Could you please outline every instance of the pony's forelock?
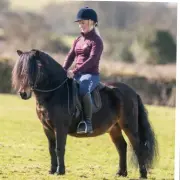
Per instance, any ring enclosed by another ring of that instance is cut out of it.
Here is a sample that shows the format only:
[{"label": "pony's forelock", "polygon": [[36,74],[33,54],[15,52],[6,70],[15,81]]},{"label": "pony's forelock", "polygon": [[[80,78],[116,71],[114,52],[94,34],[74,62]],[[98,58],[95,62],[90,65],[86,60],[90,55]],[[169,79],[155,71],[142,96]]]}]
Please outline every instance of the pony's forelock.
[{"label": "pony's forelock", "polygon": [[32,57],[33,54],[29,52],[26,52],[22,54],[21,55],[15,64],[15,65],[12,72],[12,84],[13,86],[16,90],[21,87],[26,87],[28,86],[30,82],[29,83],[30,78],[29,78],[31,74],[29,74],[34,72],[32,71],[31,73],[29,70],[30,68],[33,69],[30,67],[33,62],[34,61],[30,61]]}]

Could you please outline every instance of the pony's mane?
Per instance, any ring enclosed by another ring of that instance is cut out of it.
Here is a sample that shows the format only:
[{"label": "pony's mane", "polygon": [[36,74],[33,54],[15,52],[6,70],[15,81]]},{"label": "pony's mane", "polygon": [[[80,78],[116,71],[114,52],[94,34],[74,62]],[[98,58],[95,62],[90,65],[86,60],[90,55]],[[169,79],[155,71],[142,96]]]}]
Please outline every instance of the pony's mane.
[{"label": "pony's mane", "polygon": [[[15,65],[12,72],[12,84],[15,89],[21,88],[19,87],[21,86],[25,87],[27,86],[34,82],[34,81],[37,77],[36,76],[40,65],[45,66],[42,68],[49,66],[51,66],[51,70],[50,68],[47,70],[52,72],[53,74],[57,67],[62,68],[60,64],[56,62],[53,58],[46,53],[39,50],[33,49],[31,51],[23,52],[20,56]],[[40,73],[39,74],[38,78],[42,78],[40,77],[45,75],[46,74]]]}]

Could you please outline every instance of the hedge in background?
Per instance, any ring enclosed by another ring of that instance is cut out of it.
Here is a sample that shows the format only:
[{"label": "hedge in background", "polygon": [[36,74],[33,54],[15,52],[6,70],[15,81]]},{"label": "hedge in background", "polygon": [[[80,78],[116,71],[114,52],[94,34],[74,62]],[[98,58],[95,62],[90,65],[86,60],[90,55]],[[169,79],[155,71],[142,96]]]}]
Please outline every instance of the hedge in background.
[{"label": "hedge in background", "polygon": [[160,30],[156,30],[150,29],[152,30],[145,30],[137,35],[130,48],[133,55],[136,60],[136,62],[140,63],[149,64],[161,64],[176,63],[176,43],[173,38],[173,37],[168,31]]},{"label": "hedge in background", "polygon": [[12,60],[4,58],[0,59],[0,93],[12,93],[11,77],[12,67],[13,67],[12,64]]}]

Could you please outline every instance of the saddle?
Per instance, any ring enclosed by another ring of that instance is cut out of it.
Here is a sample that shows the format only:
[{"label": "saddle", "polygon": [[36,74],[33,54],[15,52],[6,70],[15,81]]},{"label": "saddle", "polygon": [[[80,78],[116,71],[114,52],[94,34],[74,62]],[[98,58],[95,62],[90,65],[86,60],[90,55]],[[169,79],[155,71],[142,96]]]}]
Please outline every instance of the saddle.
[{"label": "saddle", "polygon": [[[97,112],[101,109],[102,105],[102,104],[100,93],[100,89],[101,91],[104,87],[105,89],[105,83],[104,85],[101,81],[91,93],[92,105],[92,113],[96,113]],[[83,110],[82,108],[81,97],[79,93],[79,83],[77,81],[73,80],[73,86],[72,84],[73,90],[73,105],[75,110],[74,115],[77,118]]]}]

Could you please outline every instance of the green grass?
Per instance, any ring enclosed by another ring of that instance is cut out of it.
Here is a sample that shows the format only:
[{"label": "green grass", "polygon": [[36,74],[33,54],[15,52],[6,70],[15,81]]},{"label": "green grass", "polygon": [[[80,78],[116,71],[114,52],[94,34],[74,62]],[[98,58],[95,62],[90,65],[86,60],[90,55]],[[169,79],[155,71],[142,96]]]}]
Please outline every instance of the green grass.
[{"label": "green grass", "polygon": [[[118,166],[118,156],[116,150],[109,137],[108,134],[94,138],[80,139],[68,136],[67,142],[65,159],[66,163],[66,175],[61,177],[58,176],[48,175],[49,165],[50,160],[48,152],[48,146],[46,138],[43,132],[42,127],[35,113],[35,103],[34,99],[27,101],[22,101],[18,96],[4,95],[0,95],[0,172],[0,179],[35,180],[35,179],[42,180],[52,180],[56,179],[71,180],[87,179],[91,180],[130,179],[135,179],[139,177],[138,169],[135,169],[133,165],[128,160],[128,178],[115,178],[115,174]],[[159,144],[159,160],[151,170],[148,178],[154,180],[159,179],[168,179],[166,180],[174,179],[174,145],[175,123],[175,109],[162,107],[147,106],[149,112],[150,120],[152,123],[156,133]],[[128,150],[128,155],[130,154]]]}]

